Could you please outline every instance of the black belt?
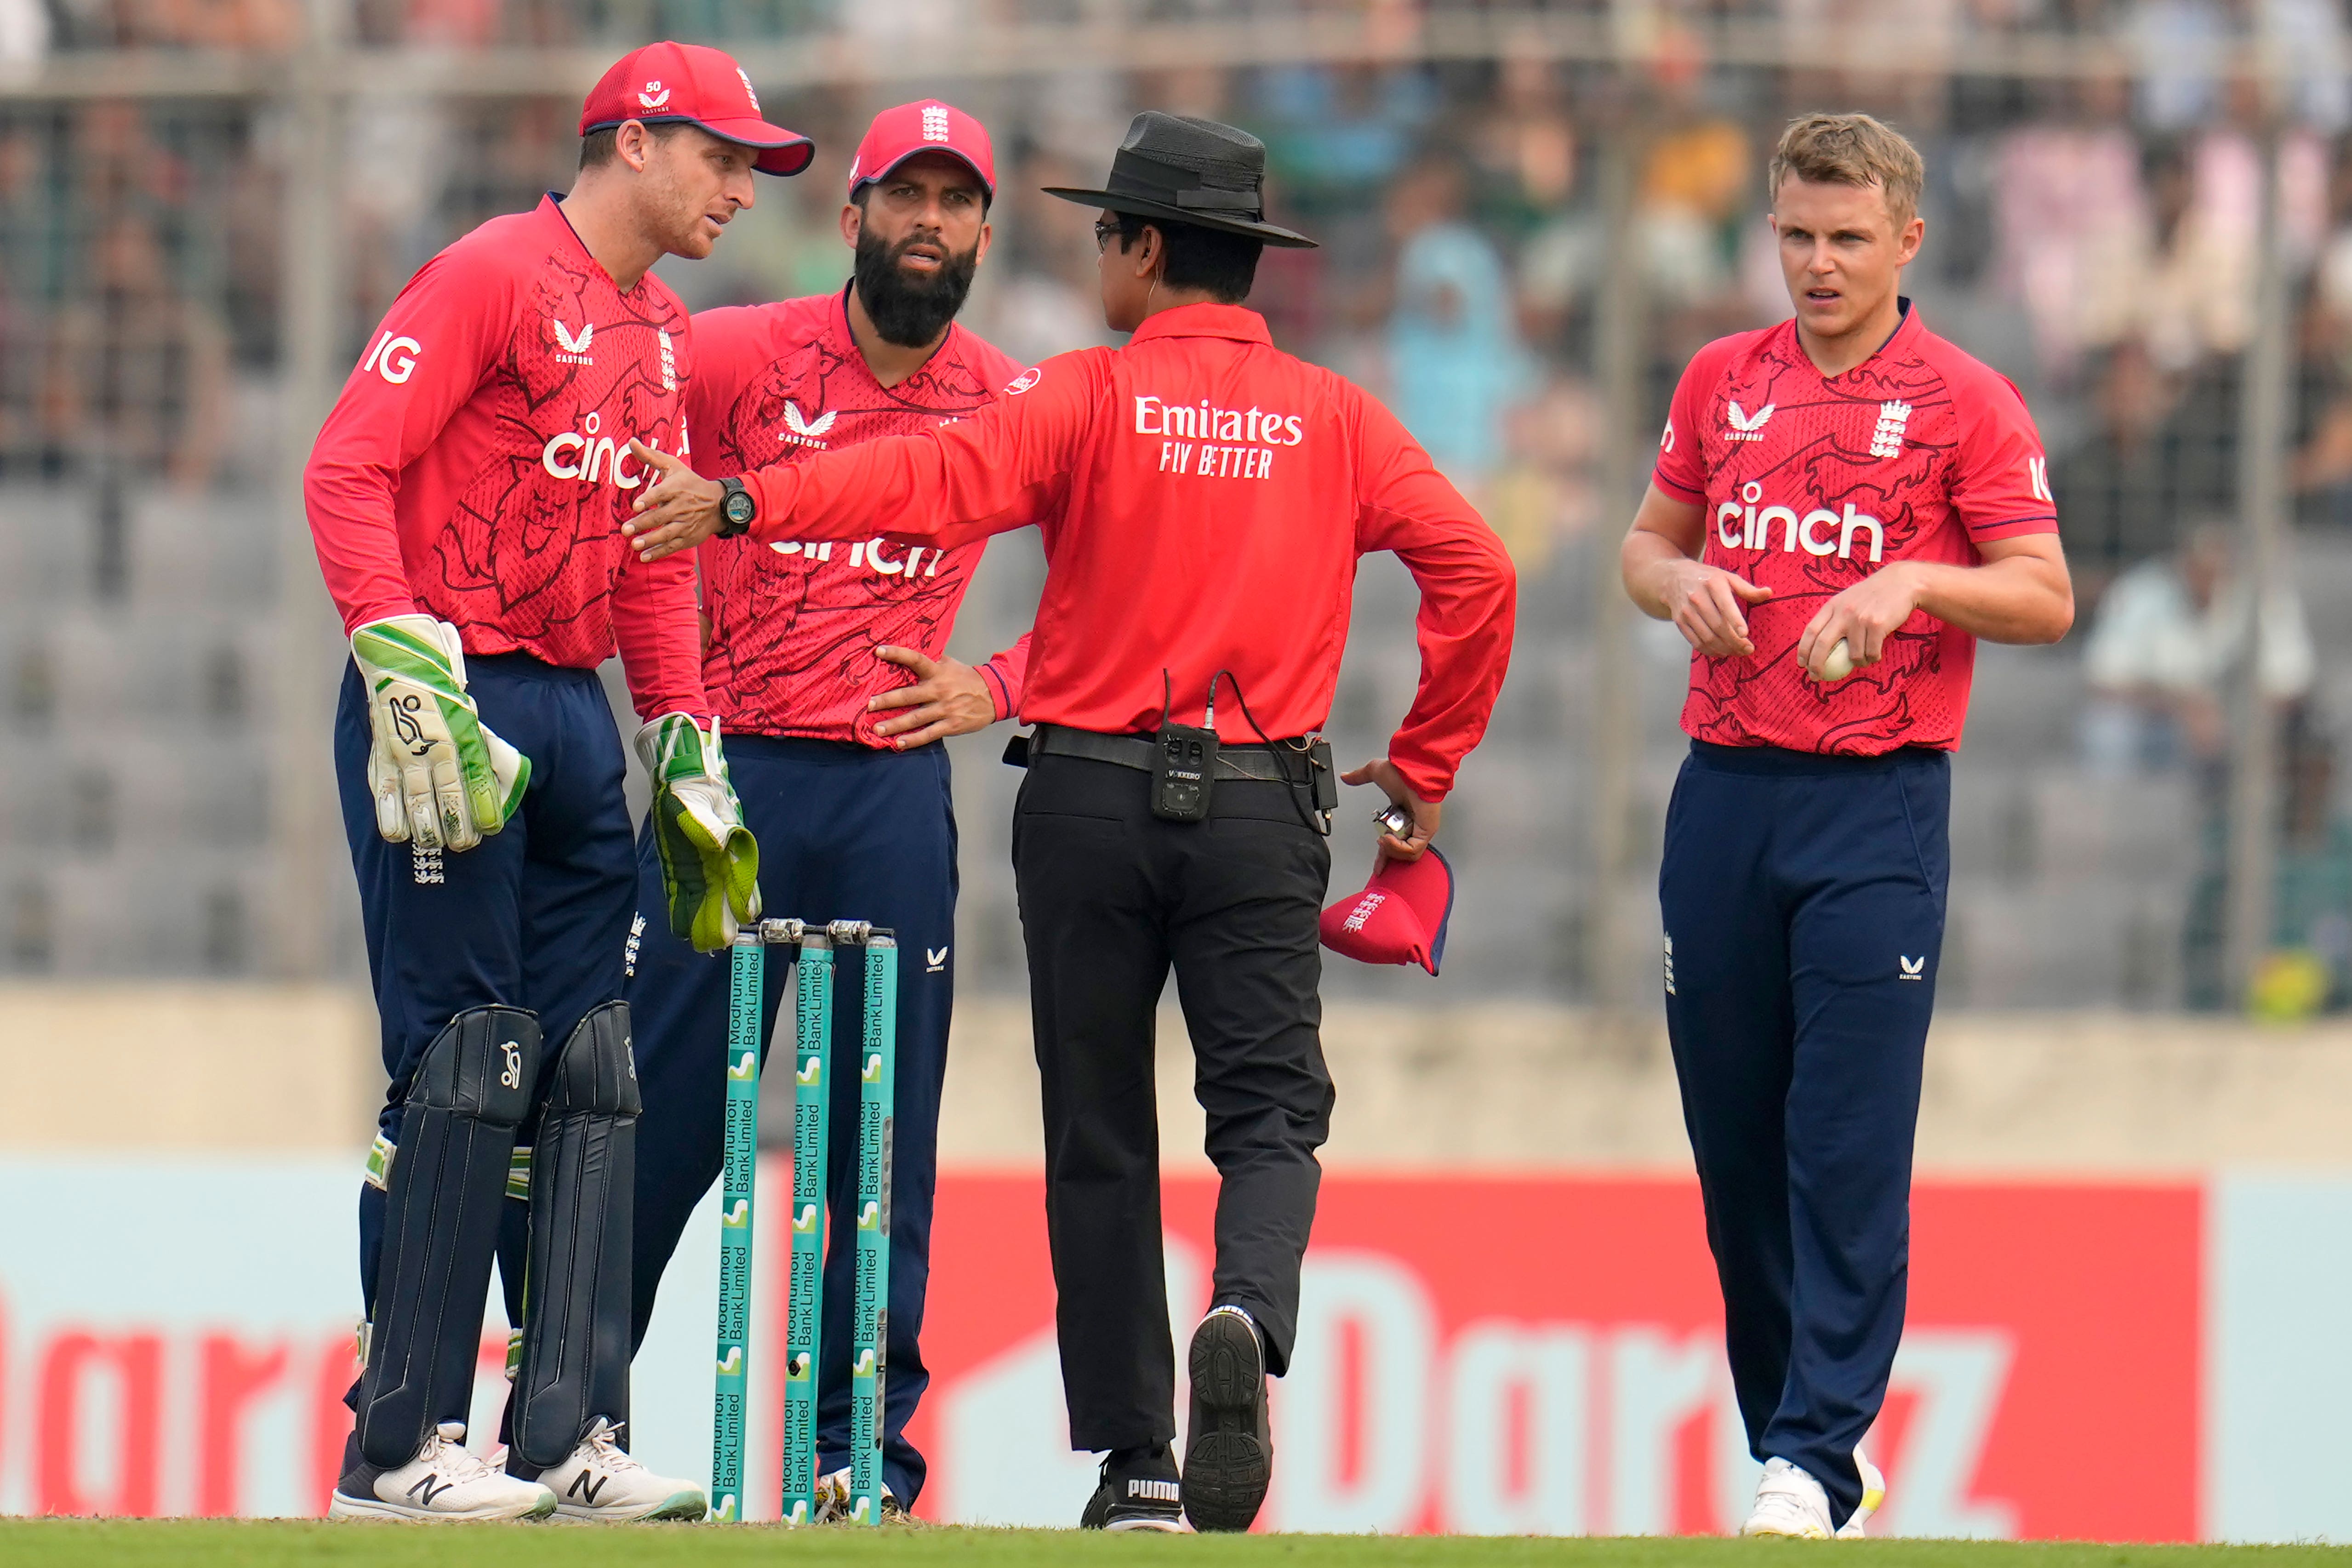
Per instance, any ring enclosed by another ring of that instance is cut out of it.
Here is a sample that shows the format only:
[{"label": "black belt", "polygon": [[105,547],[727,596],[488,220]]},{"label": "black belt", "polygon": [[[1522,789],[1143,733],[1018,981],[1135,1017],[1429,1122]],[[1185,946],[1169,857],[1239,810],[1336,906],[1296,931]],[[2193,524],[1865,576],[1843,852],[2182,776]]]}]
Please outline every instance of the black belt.
[{"label": "black belt", "polygon": [[[1156,768],[1157,746],[1150,737],[1129,735],[1111,735],[1041,723],[1028,738],[1027,757],[1065,756],[1108,763],[1150,773]],[[1235,745],[1223,742],[1218,746],[1214,777],[1218,780],[1246,780],[1287,784],[1295,788],[1310,783],[1313,776],[1308,745]],[[1288,761],[1283,752],[1297,754],[1298,761]]]}]

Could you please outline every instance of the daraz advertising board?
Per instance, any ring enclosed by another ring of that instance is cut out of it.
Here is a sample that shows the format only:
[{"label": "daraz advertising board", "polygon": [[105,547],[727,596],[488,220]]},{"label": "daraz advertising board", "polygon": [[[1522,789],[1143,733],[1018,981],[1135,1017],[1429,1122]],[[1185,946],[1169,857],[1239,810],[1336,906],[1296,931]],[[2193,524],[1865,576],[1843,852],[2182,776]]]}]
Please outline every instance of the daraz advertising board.
[{"label": "daraz advertising board", "polygon": [[[2333,1415],[2352,1402],[2352,1179],[2226,1175],[2184,1183],[1923,1181],[1916,1193],[1908,1328],[1885,1410],[1866,1446],[1891,1479],[1884,1530],[1911,1535],[2140,1540],[2352,1538],[2352,1436]],[[1289,1531],[1673,1534],[1736,1529],[1756,1476],[1733,1413],[1697,1196],[1687,1177],[1339,1173],[1328,1175],[1304,1281],[1298,1354],[1274,1395],[1278,1464],[1261,1528]],[[18,1513],[310,1515],[320,1511],[342,1448],[356,1302],[353,1164],[319,1159],[152,1162],[18,1157],[0,1165],[0,1511]],[[1066,1447],[1039,1181],[1034,1173],[959,1172],[941,1181],[925,1346],[929,1387],[913,1436],[932,1464],[919,1511],[940,1521],[1071,1525],[1093,1484],[1094,1460]],[[709,1202],[673,1266],[635,1379],[633,1446],[667,1474],[709,1473],[717,1221]],[[770,1160],[761,1173],[751,1516],[774,1517],[779,1440],[783,1172]],[[1206,1304],[1213,1183],[1171,1177],[1163,1215],[1177,1341]],[[495,1311],[485,1333],[473,1429],[485,1447],[494,1433],[505,1335]]]}]

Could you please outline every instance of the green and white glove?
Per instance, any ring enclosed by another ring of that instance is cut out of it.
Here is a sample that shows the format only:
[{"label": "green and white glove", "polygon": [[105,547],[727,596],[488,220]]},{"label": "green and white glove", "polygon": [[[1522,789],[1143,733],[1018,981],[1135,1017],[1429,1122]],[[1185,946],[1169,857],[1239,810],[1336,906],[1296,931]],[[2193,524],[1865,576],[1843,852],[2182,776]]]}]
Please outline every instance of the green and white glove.
[{"label": "green and white glove", "polygon": [[352,653],[369,696],[373,733],[369,770],[380,835],[391,843],[412,841],[425,850],[465,851],[499,831],[520,806],[530,775],[530,761],[482,724],[467,689],[463,651],[457,628],[426,614],[408,614],[363,624],[352,636]]},{"label": "green and white glove", "polygon": [[743,822],[723,756],[717,718],[705,730],[693,716],[682,713],[665,716],[641,727],[634,745],[654,784],[650,821],[663,871],[672,933],[704,953],[730,946],[740,926],[759,919],[757,841]]}]

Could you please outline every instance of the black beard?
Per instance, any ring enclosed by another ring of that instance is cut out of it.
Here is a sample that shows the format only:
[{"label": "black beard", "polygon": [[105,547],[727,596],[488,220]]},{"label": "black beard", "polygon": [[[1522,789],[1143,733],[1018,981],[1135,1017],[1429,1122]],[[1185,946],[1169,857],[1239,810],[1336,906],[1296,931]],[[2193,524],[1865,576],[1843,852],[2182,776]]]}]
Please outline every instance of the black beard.
[{"label": "black beard", "polygon": [[977,248],[960,254],[949,253],[937,271],[926,277],[910,277],[899,265],[906,249],[928,236],[917,235],[889,246],[867,229],[861,232],[855,252],[854,276],[857,295],[880,338],[899,347],[919,348],[932,344],[954,319],[967,298],[978,264]]}]

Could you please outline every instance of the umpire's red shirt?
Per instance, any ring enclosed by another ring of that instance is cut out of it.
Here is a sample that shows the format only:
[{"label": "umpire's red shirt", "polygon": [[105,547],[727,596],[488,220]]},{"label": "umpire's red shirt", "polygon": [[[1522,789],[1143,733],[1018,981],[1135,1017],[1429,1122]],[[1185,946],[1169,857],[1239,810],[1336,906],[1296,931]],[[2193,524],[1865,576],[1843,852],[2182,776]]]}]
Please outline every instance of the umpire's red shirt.
[{"label": "umpire's red shirt", "polygon": [[[745,475],[758,505],[756,538],[864,538],[888,517],[893,537],[950,545],[1035,523],[1050,564],[1033,633],[1022,719],[1108,733],[1149,732],[1161,722],[1164,671],[1177,719],[1198,722],[1213,673],[1231,672],[1216,716],[1222,738],[1234,745],[1307,734],[1327,721],[1347,635],[1357,559],[1367,551],[1393,550],[1422,586],[1420,691],[1389,752],[1420,798],[1441,800],[1485,729],[1507,665],[1515,612],[1516,575],[1501,543],[1388,411],[1345,379],[1274,349],[1262,317],[1244,308],[1201,303],[1150,318],[1123,350],[1092,349],[1054,358],[1015,380],[1003,401],[957,423]],[[1258,723],[1255,728],[1230,693],[1236,684]]]}]

